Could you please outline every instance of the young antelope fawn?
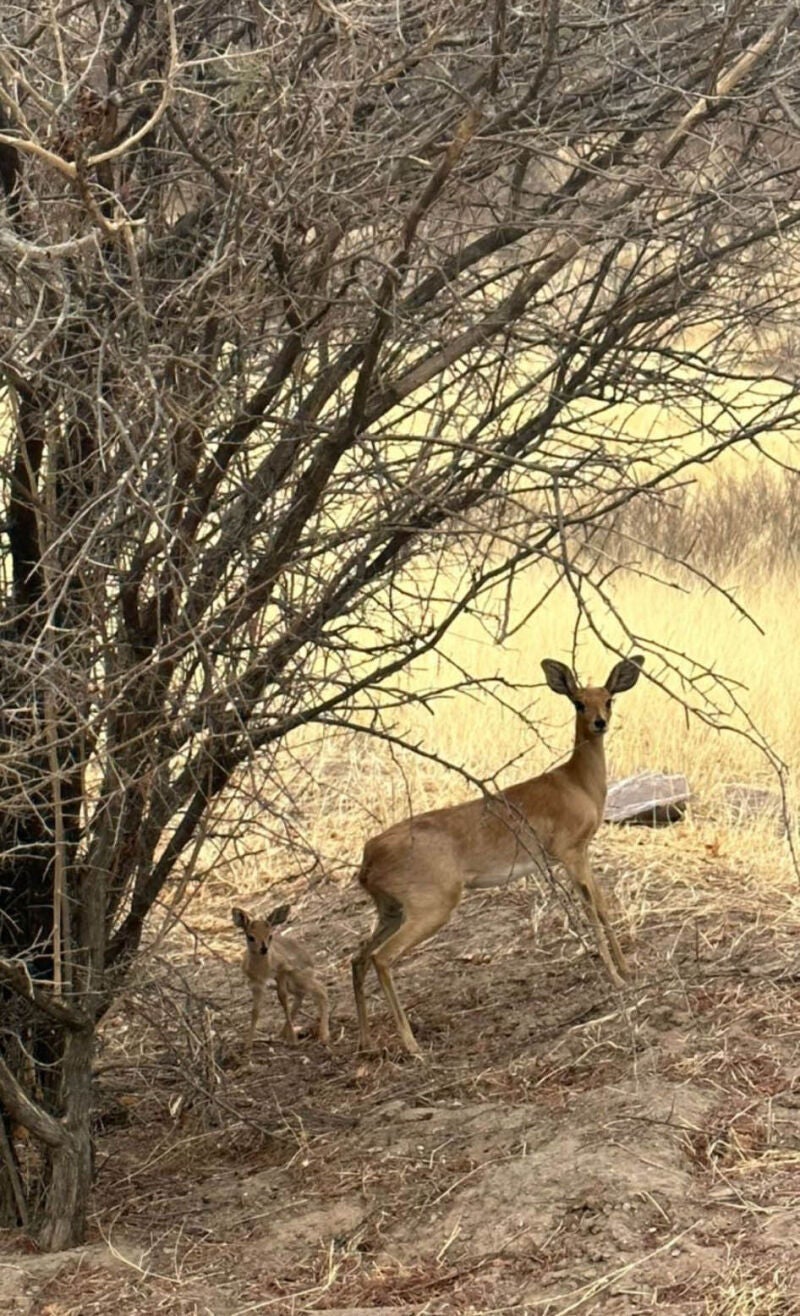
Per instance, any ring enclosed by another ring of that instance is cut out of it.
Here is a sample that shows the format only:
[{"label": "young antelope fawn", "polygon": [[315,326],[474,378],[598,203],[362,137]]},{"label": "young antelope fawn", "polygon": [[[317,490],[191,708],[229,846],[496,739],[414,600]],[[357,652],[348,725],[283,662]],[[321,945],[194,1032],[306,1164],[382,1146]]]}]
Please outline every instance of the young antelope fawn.
[{"label": "young antelope fawn", "polygon": [[445,925],[466,889],[499,886],[539,868],[545,855],[561,863],[577,887],[596,936],[599,953],[611,981],[619,987],[629,972],[608,915],[605,899],[589,865],[588,847],[603,818],[607,787],[604,739],[611,717],[612,697],[636,685],[644,660],[640,655],[615,664],[604,687],[580,688],[572,671],[563,663],[548,659],[541,662],[549,689],[570,699],[575,709],[574,749],[567,763],[491,796],[409,817],[366,842],[358,879],[377,907],[377,925],[351,962],[361,1050],[371,1046],[363,981],[371,959],[405,1050],[414,1055],[421,1054],[396,991],[391,970],[400,958]]},{"label": "young antelope fawn", "polygon": [[297,1041],[293,1023],[294,1016],[304,997],[309,996],[315,1001],[318,1009],[317,1037],[326,1045],[329,1041],[329,1007],[327,990],[316,976],[311,958],[302,946],[288,934],[275,932],[276,927],[287,921],[290,905],[282,905],[273,910],[264,918],[251,918],[241,908],[232,908],[233,924],[244,932],[247,942],[242,968],[252,988],[252,1007],[245,1054],[250,1055],[267,980],[273,977],[286,1020],[282,1035],[285,1040],[293,1044]]}]

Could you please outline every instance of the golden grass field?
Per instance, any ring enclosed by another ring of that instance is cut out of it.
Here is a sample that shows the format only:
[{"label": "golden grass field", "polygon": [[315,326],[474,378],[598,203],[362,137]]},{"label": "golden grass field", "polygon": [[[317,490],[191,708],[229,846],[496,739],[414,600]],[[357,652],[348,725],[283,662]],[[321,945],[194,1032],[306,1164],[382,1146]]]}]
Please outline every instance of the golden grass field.
[{"label": "golden grass field", "polygon": [[[407,672],[402,686],[411,694],[456,684],[468,672],[472,687],[424,703],[411,700],[384,717],[393,735],[452,765],[455,770],[373,738],[306,732],[293,738],[284,766],[297,807],[292,836],[308,851],[317,851],[324,872],[348,878],[357,866],[364,837],[401,816],[465,799],[477,792],[469,777],[498,788],[544,770],[569,752],[572,736],[572,708],[544,687],[539,659],[552,656],[573,663],[583,683],[602,683],[620,651],[646,653],[645,680],[617,700],[607,747],[610,779],[648,769],[684,773],[693,791],[693,806],[679,833],[726,835],[726,850],[743,842],[743,830],[758,833],[760,864],[787,877],[792,855],[771,821],[734,826],[725,811],[724,786],[740,782],[780,791],[775,764],[785,764],[788,799],[792,803],[800,760],[800,704],[793,695],[800,651],[800,610],[793,606],[798,579],[791,567],[761,573],[757,562],[744,561],[729,569],[723,582],[752,622],[725,596],[685,574],[671,585],[628,571],[617,574],[612,604],[636,639],[629,640],[602,600],[587,600],[592,620],[576,626],[577,606],[569,586],[560,583],[534,615],[522,622],[553,581],[553,568],[533,567],[516,580],[509,615],[511,638],[499,645],[491,628],[506,606],[504,590],[483,600],[483,618],[467,614],[457,620],[438,651]],[[261,822],[257,813],[249,842],[254,859],[238,877],[247,886],[307,865],[287,852],[273,819]]]}]

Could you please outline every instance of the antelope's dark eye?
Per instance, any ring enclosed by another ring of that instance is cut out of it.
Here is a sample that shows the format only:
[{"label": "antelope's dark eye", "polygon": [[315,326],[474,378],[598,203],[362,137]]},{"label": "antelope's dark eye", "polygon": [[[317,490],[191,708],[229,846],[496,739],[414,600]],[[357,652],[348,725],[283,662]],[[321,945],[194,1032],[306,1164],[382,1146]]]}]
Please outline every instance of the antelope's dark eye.
[{"label": "antelope's dark eye", "polygon": [[586,712],[586,707],[584,703],[578,700],[576,700],[573,702],[577,712],[582,713]]},{"label": "antelope's dark eye", "polygon": [[247,940],[251,942],[255,941],[255,936],[254,938],[253,934],[247,933],[246,936]]}]

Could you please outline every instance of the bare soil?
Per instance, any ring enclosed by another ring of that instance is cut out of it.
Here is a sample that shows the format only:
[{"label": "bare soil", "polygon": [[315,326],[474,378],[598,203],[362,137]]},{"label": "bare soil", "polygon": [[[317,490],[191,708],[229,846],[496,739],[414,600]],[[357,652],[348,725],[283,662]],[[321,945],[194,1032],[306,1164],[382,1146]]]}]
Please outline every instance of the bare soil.
[{"label": "bare soil", "polygon": [[[283,1021],[277,1003],[266,1010],[251,1069],[241,1064],[238,1043],[249,1005],[224,884],[208,888],[197,924],[151,961],[106,1023],[98,1069],[98,1170],[91,1246],[57,1258],[25,1256],[11,1237],[0,1251],[0,1310],[27,1316],[245,1316],[250,1313],[411,1314],[601,1312],[610,1316],[785,1316],[800,1312],[800,970],[795,890],[754,891],[746,855],[733,867],[713,855],[684,857],[685,880],[667,850],[637,890],[636,980],[622,995],[608,988],[597,961],[568,930],[559,904],[517,887],[467,898],[447,928],[399,969],[398,985],[427,1058],[420,1063],[401,1054],[375,983],[371,1001],[378,1055],[357,1056],[347,957],[370,924],[370,909],[353,886],[320,885],[304,895],[280,886],[268,898],[295,900],[295,928],[327,969],[333,1008],[331,1049],[308,1037],[295,1047],[276,1039]],[[635,847],[605,846],[604,881],[610,890],[636,868]]]}]

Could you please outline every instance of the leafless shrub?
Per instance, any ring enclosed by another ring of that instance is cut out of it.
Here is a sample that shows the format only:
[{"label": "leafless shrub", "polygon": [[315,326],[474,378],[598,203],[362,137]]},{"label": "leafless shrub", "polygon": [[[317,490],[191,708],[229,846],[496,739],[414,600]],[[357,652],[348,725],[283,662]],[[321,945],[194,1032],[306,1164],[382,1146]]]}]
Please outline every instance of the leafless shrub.
[{"label": "leafless shrub", "polygon": [[[0,1099],[5,1123],[22,1122],[48,1149],[31,1225],[48,1248],[80,1240],[91,1178],[91,1064],[95,1027],[136,954],[150,910],[194,852],[228,787],[257,755],[277,820],[291,808],[283,757],[296,729],[364,726],[379,735],[405,693],[395,675],[430,649],[491,582],[534,560],[552,561],[579,597],[583,570],[602,586],[606,562],[576,560],[575,544],[684,475],[692,463],[798,424],[798,395],[789,377],[743,419],[729,403],[729,386],[753,378],[741,351],[743,327],[789,324],[798,306],[797,8],[783,3],[617,6],[578,0],[522,6],[483,2],[220,5],[146,0],[100,7],[81,0],[60,10],[42,2],[6,5],[0,51],[0,278],[4,309],[0,353],[10,436],[2,459],[8,548],[0,658],[1,991],[15,996],[37,1079],[32,1086],[0,1037]],[[645,404],[685,411],[689,447],[627,429],[622,417]],[[13,1158],[0,1148],[0,1225],[20,1219]],[[463,565],[455,598],[430,567],[440,554]],[[495,544],[487,554],[486,518],[494,516]]]}]

